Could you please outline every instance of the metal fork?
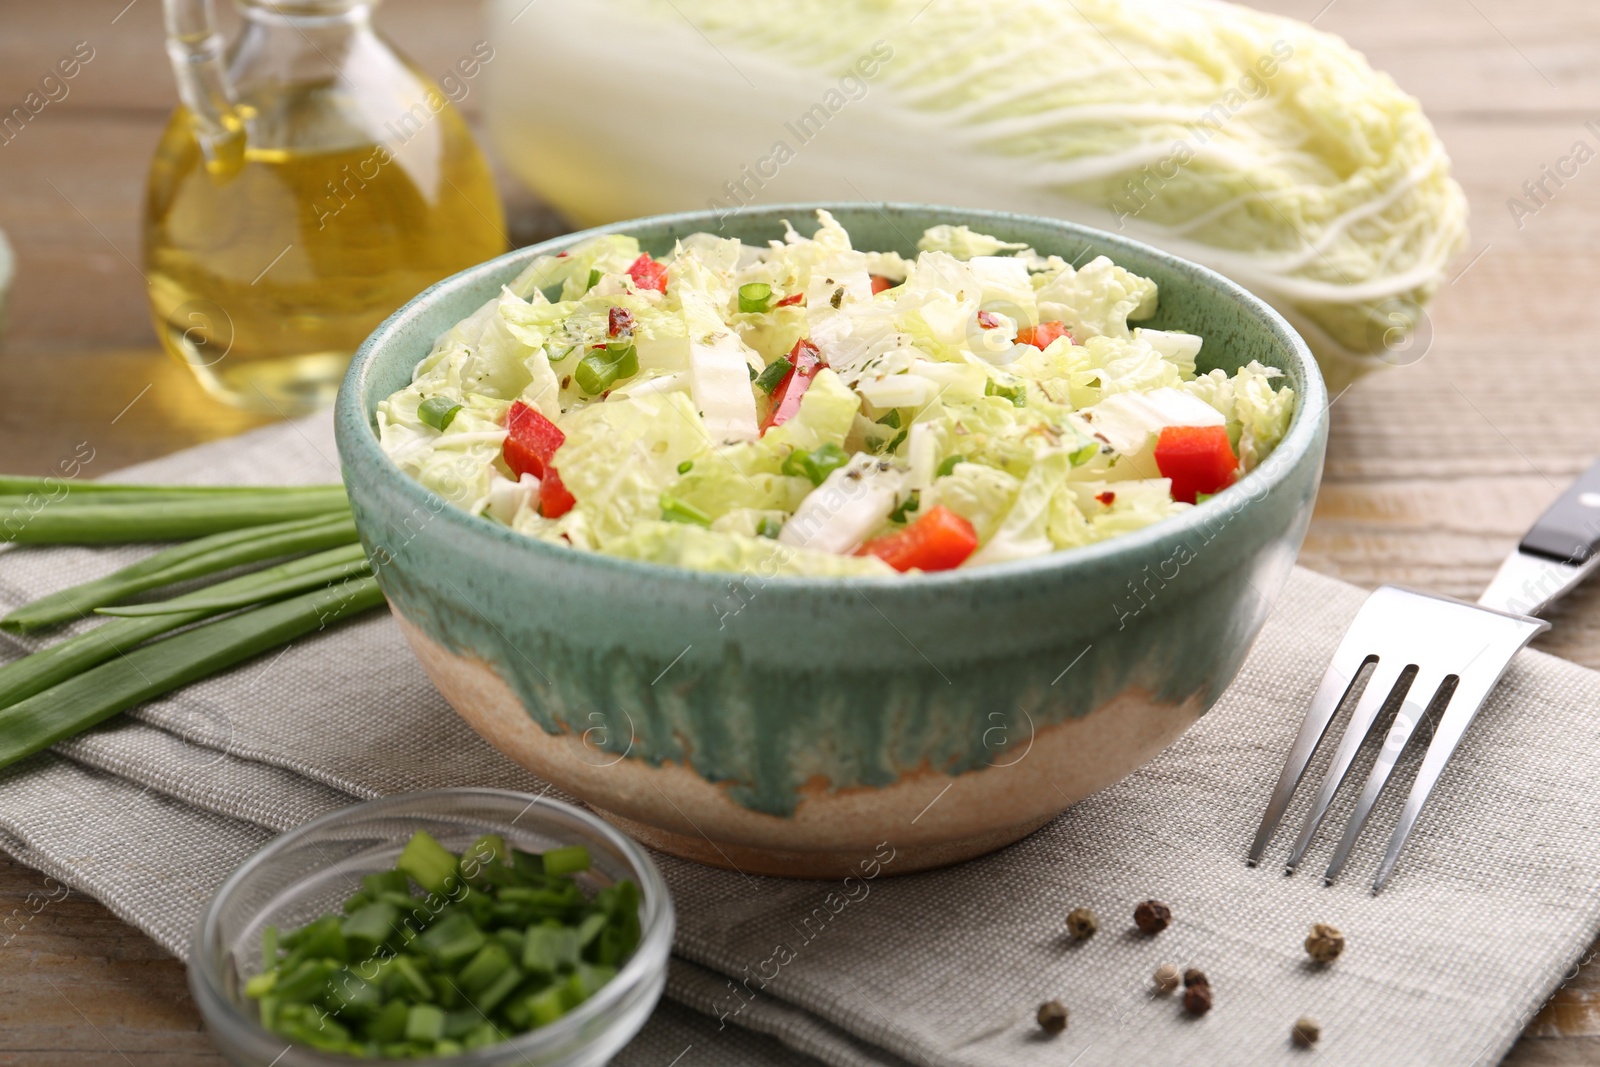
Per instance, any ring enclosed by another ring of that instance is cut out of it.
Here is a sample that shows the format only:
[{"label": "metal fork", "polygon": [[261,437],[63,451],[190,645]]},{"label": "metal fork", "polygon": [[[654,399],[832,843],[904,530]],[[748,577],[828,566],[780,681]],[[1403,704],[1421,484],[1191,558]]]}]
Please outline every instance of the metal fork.
[{"label": "metal fork", "polygon": [[1278,780],[1249,853],[1249,865],[1259,863],[1332,720],[1369,664],[1373,667],[1289,855],[1286,868],[1292,873],[1303,859],[1363,743],[1384,710],[1399,705],[1323,879],[1330,885],[1339,877],[1379,797],[1420,722],[1437,718],[1437,725],[1372,886],[1377,893],[1390,878],[1398,856],[1440,776],[1478,710],[1519,650],[1550,624],[1533,617],[1600,567],[1600,463],[1594,464],[1543,515],[1507,559],[1477,604],[1393,586],[1382,586],[1369,596],[1342,640],[1316,692]]}]

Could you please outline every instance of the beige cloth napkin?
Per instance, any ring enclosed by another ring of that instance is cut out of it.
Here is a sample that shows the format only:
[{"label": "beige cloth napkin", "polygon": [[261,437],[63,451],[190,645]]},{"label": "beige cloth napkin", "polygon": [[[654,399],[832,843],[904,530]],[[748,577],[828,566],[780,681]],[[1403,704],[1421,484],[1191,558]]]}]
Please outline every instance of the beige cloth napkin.
[{"label": "beige cloth napkin", "polygon": [[[1522,654],[1470,733],[1418,826],[1390,888],[1375,898],[1365,888],[1404,791],[1386,796],[1341,885],[1244,866],[1242,857],[1305,705],[1362,592],[1300,570],[1280,597],[1239,678],[1214,710],[1159,759],[1012,848],[956,868],[876,881],[841,909],[828,884],[755,878],[658,856],[677,901],[679,932],[666,1002],[617,1062],[626,1065],[938,1065],[1298,1063],[1288,1030],[1301,1014],[1321,1020],[1320,1063],[1489,1063],[1498,1059],[1600,928],[1600,675],[1539,653]],[[197,913],[226,874],[275,833],[353,800],[405,789],[470,784],[543,791],[545,786],[471,734],[431,687],[388,617],[375,613],[141,708],[109,726],[0,773],[0,848],[99,899],[181,958]],[[326,415],[185,452],[120,474],[123,479],[260,482],[325,481],[338,477]],[[124,565],[138,549],[21,548],[0,552],[0,609]],[[1208,971],[1216,1007],[1199,1021],[1149,991],[1152,970],[1167,961]],[[1331,968],[1309,966],[1300,944],[1313,921],[1339,925],[1350,944]],[[1132,932],[1133,905],[1152,896],[1172,906],[1173,927],[1151,939]],[[1070,1029],[1044,1040],[1031,1021],[1038,1002],[1054,997],[1070,1006]],[[1065,912],[1083,904],[1100,914],[1101,932],[1080,945],[1063,938]],[[1312,857],[1326,859],[1334,832],[1327,830]]]}]

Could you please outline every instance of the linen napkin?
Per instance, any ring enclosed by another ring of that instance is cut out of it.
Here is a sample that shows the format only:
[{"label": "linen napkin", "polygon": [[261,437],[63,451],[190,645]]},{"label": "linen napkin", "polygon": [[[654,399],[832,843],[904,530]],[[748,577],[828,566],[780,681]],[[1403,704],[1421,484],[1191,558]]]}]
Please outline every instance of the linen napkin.
[{"label": "linen napkin", "polygon": [[[1247,869],[1242,856],[1307,702],[1363,593],[1300,569],[1280,596],[1237,682],[1202,721],[1155,761],[1013,847],[958,867],[900,877],[881,876],[846,894],[838,884],[758,878],[656,855],[676,899],[679,930],[666,1001],[617,1062],[626,1065],[971,1065],[1296,1062],[1289,1027],[1303,1014],[1322,1022],[1319,1063],[1487,1063],[1497,1061],[1600,928],[1600,792],[1589,786],[1600,765],[1600,675],[1536,652],[1522,653],[1464,741],[1382,895],[1366,889],[1410,777],[1403,765],[1338,886],[1324,888],[1317,876],[1351,800],[1338,802],[1303,874],[1287,879],[1276,864]],[[0,848],[91,895],[182,958],[197,913],[228,873],[274,834],[355,799],[415,788],[479,784],[561,795],[502,757],[463,725],[428,683],[387,616],[376,613],[177,692],[0,774]],[[336,480],[331,421],[325,414],[183,453],[118,474],[123,479],[250,483]],[[140,549],[13,548],[0,553],[0,610],[126,564]],[[1216,1006],[1198,1020],[1152,989],[1150,974],[1164,961],[1208,972]],[[1336,924],[1349,938],[1345,955],[1329,967],[1311,964],[1300,945],[1313,921]],[[1146,897],[1171,905],[1173,925],[1153,938],[1135,933],[1130,913]],[[1067,1032],[1046,1038],[1031,1017],[1046,999],[1060,999],[1072,1013]],[[1078,905],[1097,911],[1102,929],[1083,943],[1065,937],[1064,914]],[[1309,798],[1299,797],[1271,854],[1280,857]],[[6,657],[38,643],[9,640]]]}]

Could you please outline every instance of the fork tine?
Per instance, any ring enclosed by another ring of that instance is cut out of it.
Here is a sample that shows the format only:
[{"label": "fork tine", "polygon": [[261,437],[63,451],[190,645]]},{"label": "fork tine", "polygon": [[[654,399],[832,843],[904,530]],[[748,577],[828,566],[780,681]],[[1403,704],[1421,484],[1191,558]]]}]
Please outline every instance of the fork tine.
[{"label": "fork tine", "polygon": [[1392,874],[1397,858],[1444,768],[1488,695],[1509,667],[1516,653],[1536,635],[1549,628],[1548,623],[1532,618],[1522,618],[1520,632],[1513,631],[1509,642],[1502,643],[1487,657],[1482,653],[1461,672],[1459,684],[1439,722],[1373,883],[1372,892],[1379,892]]},{"label": "fork tine", "polygon": [[1315,693],[1280,775],[1249,852],[1247,861],[1251,867],[1259,863],[1291,800],[1315,751],[1361,670],[1373,658],[1347,633],[1336,652]]},{"label": "fork tine", "polygon": [[1400,757],[1416,728],[1426,717],[1445,678],[1442,672],[1433,671],[1414,677],[1403,705],[1398,709],[1381,749],[1369,773],[1355,808],[1347,822],[1342,836],[1324,876],[1324,884],[1332,885],[1341,872],[1379,796],[1386,785]]},{"label": "fork tine", "polygon": [[1346,728],[1333,758],[1324,774],[1316,799],[1305,817],[1294,845],[1286,862],[1286,870],[1293,872],[1307,851],[1354,759],[1378,715],[1400,683],[1407,664],[1401,659],[1380,659],[1372,673]]}]

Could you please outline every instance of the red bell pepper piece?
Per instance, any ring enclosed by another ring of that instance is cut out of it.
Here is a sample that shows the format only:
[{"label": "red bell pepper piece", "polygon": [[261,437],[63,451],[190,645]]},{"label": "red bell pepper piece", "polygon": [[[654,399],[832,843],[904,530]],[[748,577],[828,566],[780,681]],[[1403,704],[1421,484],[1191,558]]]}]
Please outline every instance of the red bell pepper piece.
[{"label": "red bell pepper piece", "polygon": [[547,518],[557,518],[571,510],[576,504],[575,498],[561,480],[557,471],[553,466],[549,466],[540,486],[540,514]]},{"label": "red bell pepper piece", "polygon": [[895,283],[885,276],[875,275],[870,275],[871,291],[874,295],[889,289],[895,287]]},{"label": "red bell pepper piece", "polygon": [[546,517],[554,518],[569,511],[576,503],[561,481],[550,460],[564,442],[564,435],[558,427],[535,409],[515,400],[507,414],[507,436],[501,453],[508,467],[519,477],[525,473],[540,479],[540,513]]},{"label": "red bell pepper piece", "polygon": [[969,521],[944,506],[935,506],[901,531],[875,539],[863,545],[856,554],[877,556],[898,571],[904,572],[913,569],[936,571],[952,569],[964,562],[978,547],[978,537]]},{"label": "red bell pepper piece", "polygon": [[639,290],[652,289],[665,294],[667,290],[667,266],[657,262],[647,253],[643,253],[630,266],[627,271]]},{"label": "red bell pepper piece", "polygon": [[1162,429],[1153,454],[1160,474],[1170,480],[1173,500],[1195,504],[1197,493],[1214,494],[1232,483],[1237,475],[1238,461],[1233,451],[1225,426],[1170,426]]},{"label": "red bell pepper piece", "polygon": [[1042,350],[1055,340],[1064,336],[1068,337],[1070,343],[1075,343],[1061,321],[1051,321],[1032,327],[1025,327],[1019,330],[1016,339],[1016,343],[1030,345]]},{"label": "red bell pepper piece", "polygon": [[608,336],[615,338],[625,332],[631,332],[635,324],[634,317],[628,309],[616,306],[609,308],[608,317]]},{"label": "red bell pepper piece", "polygon": [[773,307],[783,307],[797,305],[804,305],[805,301],[805,294],[803,290],[792,294],[778,301]]},{"label": "red bell pepper piece", "polygon": [[771,408],[761,427],[762,433],[787,421],[798,412],[801,398],[811,383],[813,377],[822,364],[819,350],[807,340],[801,340],[796,343],[788,357],[793,367],[781,380],[771,395]]}]

